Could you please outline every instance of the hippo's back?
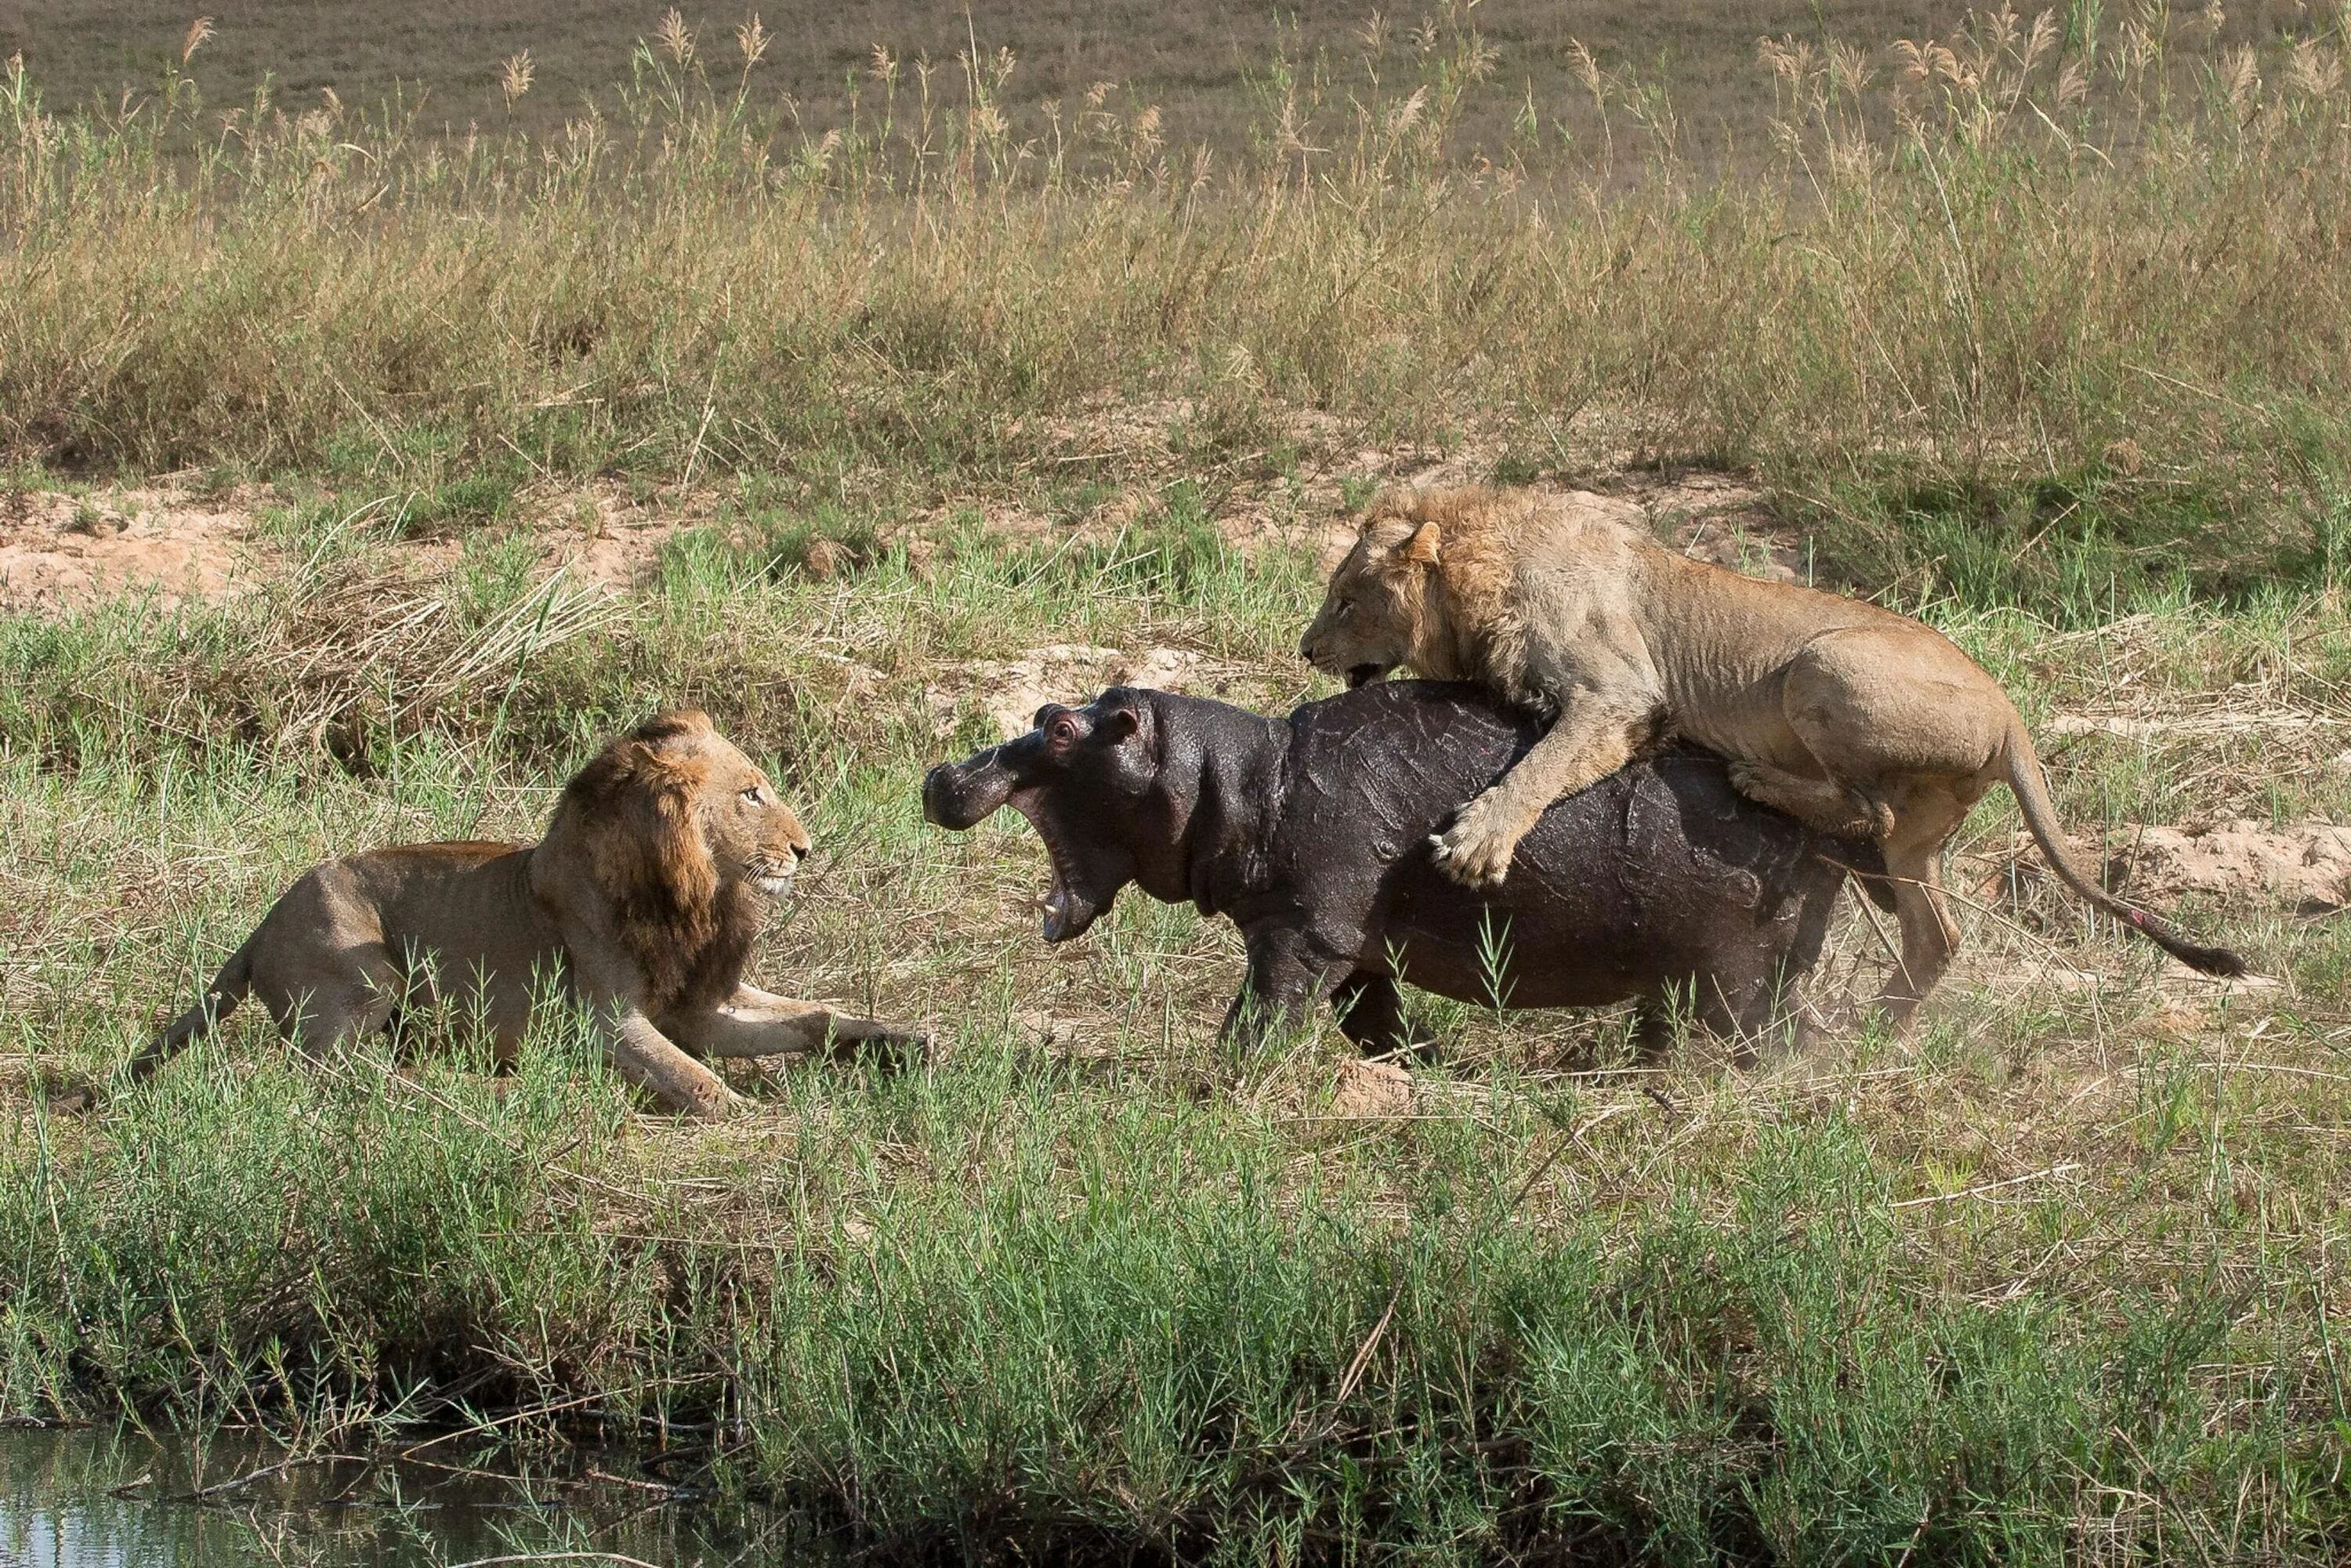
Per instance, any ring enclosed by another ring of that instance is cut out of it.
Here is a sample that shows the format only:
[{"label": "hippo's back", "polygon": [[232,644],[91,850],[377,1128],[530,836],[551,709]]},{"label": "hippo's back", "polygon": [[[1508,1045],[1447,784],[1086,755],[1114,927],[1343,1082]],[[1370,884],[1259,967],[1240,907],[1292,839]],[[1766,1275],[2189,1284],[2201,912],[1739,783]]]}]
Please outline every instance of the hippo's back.
[{"label": "hippo's back", "polygon": [[1486,894],[1461,887],[1436,867],[1428,841],[1466,801],[1497,780],[1543,733],[1538,720],[1497,705],[1474,685],[1389,681],[1308,706],[1293,716],[1282,848],[1312,900],[1370,905],[1365,967],[1390,968],[1424,988],[1474,1000],[1491,1000],[1499,980],[1511,1006],[1590,1005],[1642,995],[1744,953],[1763,966],[1784,960],[1820,925],[1843,877],[1844,847],[1735,792],[1718,757],[1679,747],[1637,761],[1552,806],[1519,846],[1504,885]]}]

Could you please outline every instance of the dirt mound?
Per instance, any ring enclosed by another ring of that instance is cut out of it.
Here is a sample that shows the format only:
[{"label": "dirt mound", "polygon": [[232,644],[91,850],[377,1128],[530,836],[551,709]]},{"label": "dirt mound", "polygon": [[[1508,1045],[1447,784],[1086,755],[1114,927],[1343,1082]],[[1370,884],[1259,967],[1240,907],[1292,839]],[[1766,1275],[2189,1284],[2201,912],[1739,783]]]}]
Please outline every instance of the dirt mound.
[{"label": "dirt mound", "polygon": [[2325,914],[2351,904],[2351,830],[2327,822],[2311,821],[2279,829],[2250,819],[2198,827],[2150,826],[2116,835],[2105,870],[2109,886],[2127,896],[2147,903],[2170,904],[2189,894],[2236,901],[2265,900],[2306,915]]},{"label": "dirt mound", "polygon": [[1048,702],[1082,705],[1111,685],[1130,685],[1214,695],[1229,690],[1237,669],[1192,651],[1157,646],[1135,653],[1084,644],[1055,644],[1031,649],[1011,661],[973,661],[951,667],[944,685],[925,689],[935,733],[942,739],[953,735],[967,705],[977,705],[992,721],[1002,738],[1009,739],[1029,730],[1036,710]]},{"label": "dirt mound", "polygon": [[[2264,821],[2241,819],[2187,826],[2117,824],[2102,843],[2075,841],[2074,848],[2080,863],[2103,866],[2105,884],[2118,894],[2146,904],[2167,908],[2191,895],[2206,895],[2220,903],[2282,907],[2314,916],[2351,905],[2351,829],[2314,819],[2277,828]],[[2030,837],[2019,831],[2003,850],[1979,857],[1963,857],[1955,870],[1986,896],[1997,897],[2013,879],[2038,883],[2048,872]]]},{"label": "dirt mound", "polygon": [[1330,1106],[1330,1115],[1344,1118],[1382,1118],[1411,1114],[1413,1108],[1413,1080],[1409,1071],[1394,1063],[1344,1059],[1338,1064]]},{"label": "dirt mound", "polygon": [[1647,475],[1628,480],[1618,491],[1623,499],[1637,504],[1647,515],[1652,528],[1687,555],[1754,576],[1779,581],[1805,582],[1809,578],[1802,537],[1778,525],[1761,490],[1722,475],[1694,473],[1675,476]]},{"label": "dirt mound", "polygon": [[255,558],[269,551],[247,541],[252,496],[236,494],[200,501],[166,490],[128,489],[82,496],[16,490],[0,496],[0,610],[59,612],[112,596],[150,593],[167,609],[191,599],[219,599],[243,589],[254,576]]},{"label": "dirt mound", "polygon": [[549,505],[548,509],[573,526],[549,529],[541,554],[548,565],[569,564],[575,575],[622,592],[647,580],[658,571],[662,547],[679,529],[695,526],[710,509],[706,501],[683,513],[676,510],[656,511],[636,501],[622,484],[604,479]]}]

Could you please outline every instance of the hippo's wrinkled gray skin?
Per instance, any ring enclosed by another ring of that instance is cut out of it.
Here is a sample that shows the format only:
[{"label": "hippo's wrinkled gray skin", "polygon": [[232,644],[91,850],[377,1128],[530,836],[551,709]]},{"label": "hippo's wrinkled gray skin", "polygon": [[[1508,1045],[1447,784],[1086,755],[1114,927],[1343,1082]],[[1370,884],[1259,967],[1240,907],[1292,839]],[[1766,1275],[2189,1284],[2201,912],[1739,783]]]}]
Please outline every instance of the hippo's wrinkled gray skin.
[{"label": "hippo's wrinkled gray skin", "polygon": [[1249,974],[1225,1020],[1227,1035],[1254,1044],[1268,1028],[1295,1026],[1322,998],[1334,998],[1346,1036],[1372,1052],[1412,1045],[1395,981],[1473,1002],[1516,1007],[1589,1006],[1637,998],[1644,1040],[1657,1043],[1669,1034],[1670,993],[1713,1031],[1750,1041],[1774,1026],[1783,988],[1814,965],[1845,869],[1882,870],[1873,847],[1828,839],[1735,793],[1712,755],[1682,750],[1639,761],[1552,806],[1520,847],[1506,883],[1486,894],[1466,889],[1437,869],[1429,837],[1534,742],[1540,727],[1466,685],[1388,681],[1301,706],[1284,720],[1152,689],[1112,688],[1082,709],[1047,704],[1029,734],[931,770],[925,782],[925,818],[948,829],[967,829],[1008,802],[1039,831],[1053,865],[1042,933],[1052,943],[1082,934],[1130,881],[1153,897],[1232,917],[1246,939]]}]

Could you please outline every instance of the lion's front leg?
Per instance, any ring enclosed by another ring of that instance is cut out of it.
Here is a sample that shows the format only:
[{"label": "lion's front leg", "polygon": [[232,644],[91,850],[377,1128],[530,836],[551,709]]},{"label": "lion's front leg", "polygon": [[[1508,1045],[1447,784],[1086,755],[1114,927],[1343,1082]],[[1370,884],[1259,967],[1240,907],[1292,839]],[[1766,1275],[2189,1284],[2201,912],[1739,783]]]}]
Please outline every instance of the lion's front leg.
[{"label": "lion's front leg", "polygon": [[740,984],[726,1007],[680,1025],[680,1037],[688,1047],[712,1058],[745,1058],[791,1054],[807,1055],[847,1045],[868,1044],[903,1048],[918,1056],[927,1052],[930,1041],[922,1032],[881,1020],[839,1014],[823,1005],[779,996]]},{"label": "lion's front leg", "polygon": [[1517,845],[1552,803],[1621,768],[1656,727],[1656,705],[1611,699],[1587,691],[1573,695],[1552,728],[1495,783],[1462,808],[1448,829],[1432,837],[1435,862],[1451,878],[1470,887],[1497,887],[1504,881]]},{"label": "lion's front leg", "polygon": [[705,1119],[718,1119],[740,1105],[740,1098],[709,1069],[684,1053],[637,1008],[616,1009],[608,1042],[611,1057],[622,1080],[650,1092],[671,1107]]}]

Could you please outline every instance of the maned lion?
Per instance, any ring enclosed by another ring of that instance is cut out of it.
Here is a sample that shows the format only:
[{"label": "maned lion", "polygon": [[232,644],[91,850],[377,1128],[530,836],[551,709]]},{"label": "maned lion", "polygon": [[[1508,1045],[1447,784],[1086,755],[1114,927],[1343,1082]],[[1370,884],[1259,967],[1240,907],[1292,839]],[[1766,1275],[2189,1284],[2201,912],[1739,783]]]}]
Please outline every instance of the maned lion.
[{"label": "maned lion", "polygon": [[746,1057],[814,1051],[837,1041],[923,1047],[922,1037],[874,1020],[837,1016],[821,1005],[770,995],[740,980],[768,898],[786,896],[810,841],[764,774],[697,711],[664,712],[609,746],[567,784],[544,839],[533,845],[463,841],[379,849],[323,863],[298,879],[220,970],[200,1002],[164,1030],[131,1065],[141,1079],[256,992],[284,1036],[312,1054],[384,1026],[403,1002],[445,1000],[476,1010],[504,1057],[518,1047],[536,998],[554,991],[593,1009],[617,1071],[671,1106],[705,1117],[725,1113],[737,1097],[695,1057]]},{"label": "maned lion", "polygon": [[1728,756],[1739,790],[1829,833],[1876,838],[1895,883],[1903,952],[1880,1002],[1900,1023],[1944,973],[1959,936],[1941,891],[1941,850],[1974,804],[1994,783],[2008,783],[2042,852],[2074,891],[2204,973],[2237,975],[2245,964],[2233,951],[2192,945],[2157,919],[2110,896],[2068,858],[2029,735],[2001,687],[1948,639],[1920,622],[1867,603],[1795,585],[1763,581],[1673,552],[1590,498],[1464,488],[1389,497],[1375,505],[1300,646],[1310,664],[1356,686],[1406,664],[1426,678],[1472,680],[1553,720],[1548,732],[1434,841],[1448,873],[1469,886],[1499,884],[1517,844],[1551,803],[1619,768],[1642,747],[1672,732]]}]

